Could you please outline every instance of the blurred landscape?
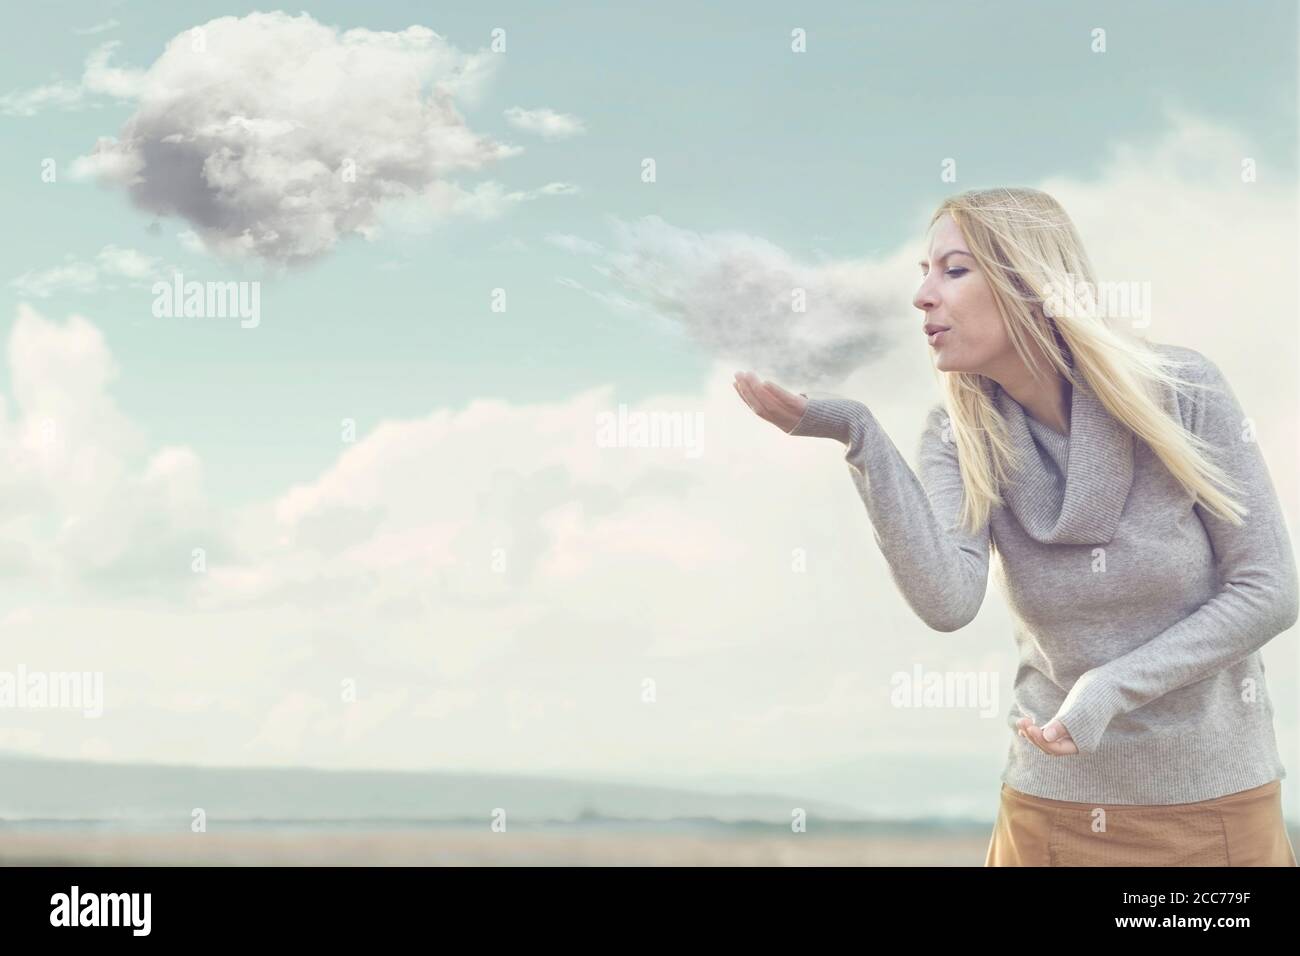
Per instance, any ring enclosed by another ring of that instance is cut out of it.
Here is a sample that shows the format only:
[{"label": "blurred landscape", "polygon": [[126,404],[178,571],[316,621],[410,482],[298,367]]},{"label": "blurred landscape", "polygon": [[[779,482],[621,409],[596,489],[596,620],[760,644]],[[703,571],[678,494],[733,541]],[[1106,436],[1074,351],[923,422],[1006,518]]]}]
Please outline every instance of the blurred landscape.
[{"label": "blurred landscape", "polygon": [[[872,819],[857,804],[871,798],[871,788],[845,784],[861,767],[849,765],[821,773],[794,795],[740,789],[740,778],[711,777],[682,787],[502,774],[381,772],[129,765],[0,756],[0,865],[813,865],[981,865],[993,819]],[[834,791],[837,785],[854,798],[840,803],[806,791]],[[797,809],[806,817],[806,832],[795,833],[790,825]],[[196,809],[204,812],[206,832],[191,831]],[[494,832],[491,821],[505,811],[505,831]],[[888,760],[872,764],[888,773]]]},{"label": "blurred landscape", "polygon": [[672,825],[611,821],[607,823],[511,826],[507,832],[492,834],[484,823],[461,827],[439,824],[362,828],[354,824],[306,827],[292,824],[235,825],[216,833],[164,832],[78,826],[60,827],[0,827],[0,865],[486,865],[633,866],[683,865],[982,866],[989,839],[989,827],[926,830],[909,823],[871,833],[847,829],[796,834],[770,826],[749,827],[694,820]]},{"label": "blurred landscape", "polygon": [[[871,786],[844,787],[849,800],[724,788],[726,777],[712,778],[717,791],[605,781],[447,772],[418,773],[127,765],[0,756],[0,865],[726,865],[983,866],[997,801],[986,816],[873,816],[858,805]],[[905,802],[906,786],[889,776],[891,760],[875,758],[870,763],[882,787],[892,786]],[[825,788],[838,778],[864,770],[856,761],[812,775]],[[914,809],[954,803],[949,796],[911,801]],[[794,832],[790,824],[797,810],[806,818],[806,832]],[[201,809],[206,829],[195,833],[190,824]],[[495,832],[491,822],[504,811],[505,829]],[[1300,832],[1291,827],[1293,844],[1300,844]]]}]

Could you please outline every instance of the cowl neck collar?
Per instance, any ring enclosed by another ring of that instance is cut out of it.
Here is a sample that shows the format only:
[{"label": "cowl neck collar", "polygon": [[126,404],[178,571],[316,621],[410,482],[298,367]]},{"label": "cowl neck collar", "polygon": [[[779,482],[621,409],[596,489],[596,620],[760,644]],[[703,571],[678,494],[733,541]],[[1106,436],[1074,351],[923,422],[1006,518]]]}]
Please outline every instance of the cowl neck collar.
[{"label": "cowl neck collar", "polygon": [[1023,464],[1002,490],[1004,500],[1031,538],[1042,543],[1081,544],[1105,544],[1112,539],[1133,481],[1134,453],[1132,432],[1108,412],[1081,373],[1072,370],[1070,433],[1065,437],[1029,416],[1025,409],[998,385],[995,389],[994,402],[1007,424],[1009,437]]}]

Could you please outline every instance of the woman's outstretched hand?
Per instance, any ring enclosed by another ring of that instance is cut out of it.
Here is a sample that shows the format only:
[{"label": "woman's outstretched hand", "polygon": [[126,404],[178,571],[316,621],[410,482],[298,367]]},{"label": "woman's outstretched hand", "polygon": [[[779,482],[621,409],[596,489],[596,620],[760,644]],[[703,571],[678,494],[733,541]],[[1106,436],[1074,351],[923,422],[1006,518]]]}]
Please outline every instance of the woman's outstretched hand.
[{"label": "woman's outstretched hand", "polygon": [[773,383],[761,380],[753,373],[737,371],[733,384],[740,396],[755,414],[777,426],[788,434],[803,416],[808,400],[802,393],[794,394]]}]

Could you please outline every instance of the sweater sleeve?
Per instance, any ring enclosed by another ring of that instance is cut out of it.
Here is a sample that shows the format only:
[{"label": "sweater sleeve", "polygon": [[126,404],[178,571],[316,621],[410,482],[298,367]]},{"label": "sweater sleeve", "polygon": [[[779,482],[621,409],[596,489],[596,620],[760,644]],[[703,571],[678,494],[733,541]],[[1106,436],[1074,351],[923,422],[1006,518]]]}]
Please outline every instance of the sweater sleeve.
[{"label": "sweater sleeve", "polygon": [[1114,716],[1137,709],[1155,698],[1210,676],[1242,660],[1296,622],[1300,600],[1295,559],[1284,516],[1258,443],[1242,432],[1246,416],[1217,365],[1202,356],[1204,381],[1193,406],[1193,427],[1197,434],[1209,440],[1217,451],[1215,459],[1241,489],[1238,500],[1249,510],[1241,527],[1208,513],[1198,502],[1194,507],[1212,544],[1221,589],[1194,612],[1126,654],[1082,674],[1069,691],[1057,715],[1083,754],[1095,752],[1106,726]]},{"label": "sweater sleeve", "polygon": [[790,435],[835,438],[846,446],[845,461],[871,521],[874,539],[887,561],[894,582],[913,611],[933,630],[952,632],[973,621],[983,601],[988,577],[990,540],[988,521],[974,534],[956,527],[963,493],[955,443],[946,435],[947,417],[942,404],[931,409],[919,444],[919,479],[865,404],[853,399],[810,398],[800,421],[789,431]]}]

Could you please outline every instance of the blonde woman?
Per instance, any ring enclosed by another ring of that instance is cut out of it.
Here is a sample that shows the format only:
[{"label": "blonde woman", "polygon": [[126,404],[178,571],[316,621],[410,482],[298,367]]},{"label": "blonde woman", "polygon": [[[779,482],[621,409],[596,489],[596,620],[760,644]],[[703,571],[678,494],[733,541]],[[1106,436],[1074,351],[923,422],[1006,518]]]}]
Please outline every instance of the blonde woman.
[{"label": "blonde woman", "polygon": [[1097,286],[1073,223],[1055,200],[1039,190],[1004,188],[972,191],[946,199],[931,221],[920,287],[914,298],[945,400],[929,410],[915,473],[862,401],[798,394],[739,372],[734,386],[751,409],[789,434],[838,439],[896,585],[913,611],[935,630],[954,631],[971,622],[984,601],[990,560],[1014,618],[1019,660],[1008,723],[1014,731],[1003,772],[1000,808],[984,865],[1296,866],[1281,812],[1281,765],[1260,647],[1297,621],[1297,571],[1285,520],[1252,427],[1216,364],[1190,348],[1146,342],[1110,320],[1086,293]]}]

